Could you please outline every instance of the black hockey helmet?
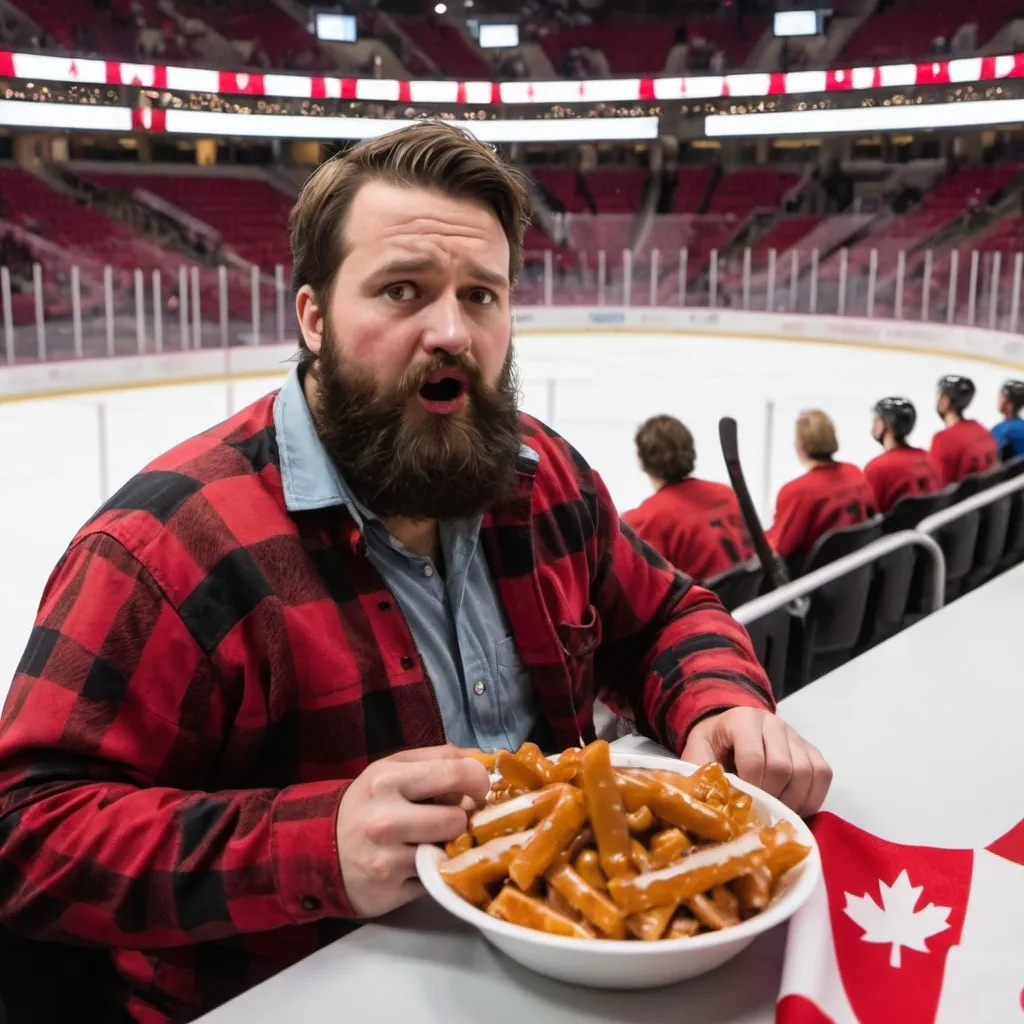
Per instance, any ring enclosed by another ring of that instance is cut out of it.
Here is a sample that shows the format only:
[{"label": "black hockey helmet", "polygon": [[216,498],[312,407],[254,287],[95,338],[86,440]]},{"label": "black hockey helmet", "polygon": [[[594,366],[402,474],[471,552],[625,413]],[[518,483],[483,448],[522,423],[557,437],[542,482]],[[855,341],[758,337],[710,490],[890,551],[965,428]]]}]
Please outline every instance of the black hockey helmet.
[{"label": "black hockey helmet", "polygon": [[1024,406],[1024,381],[1011,379],[1004,382],[1000,391],[1000,393],[1012,406],[1015,412],[1019,412]]},{"label": "black hockey helmet", "polygon": [[874,414],[881,419],[887,428],[892,431],[897,440],[904,440],[912,431],[916,423],[916,410],[913,404],[909,399],[901,397],[888,397],[882,399],[874,406]]},{"label": "black hockey helmet", "polygon": [[956,375],[945,375],[938,382],[938,395],[947,397],[950,401],[952,407],[956,412],[961,413],[969,406],[976,392],[975,383],[969,378]]}]

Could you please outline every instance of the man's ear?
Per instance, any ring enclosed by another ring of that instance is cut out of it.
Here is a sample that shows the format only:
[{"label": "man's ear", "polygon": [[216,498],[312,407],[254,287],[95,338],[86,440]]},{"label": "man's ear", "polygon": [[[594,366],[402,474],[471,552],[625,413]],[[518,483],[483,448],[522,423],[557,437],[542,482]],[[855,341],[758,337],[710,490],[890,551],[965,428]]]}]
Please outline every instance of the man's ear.
[{"label": "man's ear", "polygon": [[320,354],[323,339],[324,319],[318,300],[311,286],[307,284],[301,287],[296,296],[296,313],[301,333],[308,349],[315,355]]}]

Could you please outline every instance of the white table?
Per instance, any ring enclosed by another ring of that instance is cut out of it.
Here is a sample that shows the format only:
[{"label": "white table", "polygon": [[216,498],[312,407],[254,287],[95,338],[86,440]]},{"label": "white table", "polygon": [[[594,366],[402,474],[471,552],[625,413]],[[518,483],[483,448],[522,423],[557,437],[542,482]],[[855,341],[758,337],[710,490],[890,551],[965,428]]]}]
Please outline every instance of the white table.
[{"label": "white table", "polygon": [[[492,949],[476,933],[425,899],[343,938],[202,1019],[205,1024],[259,1024],[291,1020],[308,1024],[335,1024],[341,1018],[365,1024],[521,1024],[526,1021],[693,1024],[771,1024],[779,988],[785,937],[784,928],[762,937],[736,959],[708,976],[659,990],[625,993],[586,990],[554,982],[525,970]],[[835,781],[827,806],[838,808],[870,807],[872,799],[907,800],[907,841],[942,842],[942,831],[949,814],[947,779],[965,770],[959,757],[965,732],[984,733],[986,768],[1007,778],[1024,777],[1024,754],[1019,746],[1024,697],[1019,666],[1021,610],[1024,606],[1024,569],[1018,568],[783,702],[779,713],[822,750],[835,768]],[[1007,829],[1020,817],[1019,807],[998,808],[980,800],[973,806],[957,805],[958,816],[974,816],[978,835],[993,838],[1001,829],[993,817],[1005,813]],[[648,742],[634,737],[618,743],[634,746]]]}]

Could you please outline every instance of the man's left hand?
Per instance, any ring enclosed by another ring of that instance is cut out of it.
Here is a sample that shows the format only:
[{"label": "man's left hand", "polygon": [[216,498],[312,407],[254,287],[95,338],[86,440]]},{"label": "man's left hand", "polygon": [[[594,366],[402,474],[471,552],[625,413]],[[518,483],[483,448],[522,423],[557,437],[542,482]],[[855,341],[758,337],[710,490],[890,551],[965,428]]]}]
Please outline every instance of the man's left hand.
[{"label": "man's left hand", "polygon": [[832,770],[819,751],[774,714],[756,709],[740,707],[731,709],[702,720],[691,731],[681,755],[682,759],[699,765],[715,760],[733,768],[740,778],[776,797],[803,816],[815,813],[823,803],[832,779]]}]

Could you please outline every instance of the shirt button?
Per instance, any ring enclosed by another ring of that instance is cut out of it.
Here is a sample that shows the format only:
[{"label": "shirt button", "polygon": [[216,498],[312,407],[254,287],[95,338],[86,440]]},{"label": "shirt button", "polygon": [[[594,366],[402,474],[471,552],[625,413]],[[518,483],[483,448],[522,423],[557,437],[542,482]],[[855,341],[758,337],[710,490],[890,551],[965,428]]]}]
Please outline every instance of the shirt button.
[{"label": "shirt button", "polygon": [[390,602],[386,600],[380,600],[377,605],[378,609],[385,612],[390,610],[392,606]]},{"label": "shirt button", "polygon": [[424,566],[423,573],[425,577],[429,578],[433,576],[434,571],[431,565],[428,564]]},{"label": "shirt button", "polygon": [[401,666],[403,669],[410,670],[414,667],[415,663],[412,657],[408,656],[403,656],[400,661]]},{"label": "shirt button", "polygon": [[479,696],[483,694],[485,690],[485,685],[483,681],[477,681],[474,685],[473,689],[475,694]]},{"label": "shirt button", "polygon": [[301,905],[304,910],[311,913],[320,910],[322,905],[321,902],[316,896],[307,895],[302,897],[301,901]]}]

